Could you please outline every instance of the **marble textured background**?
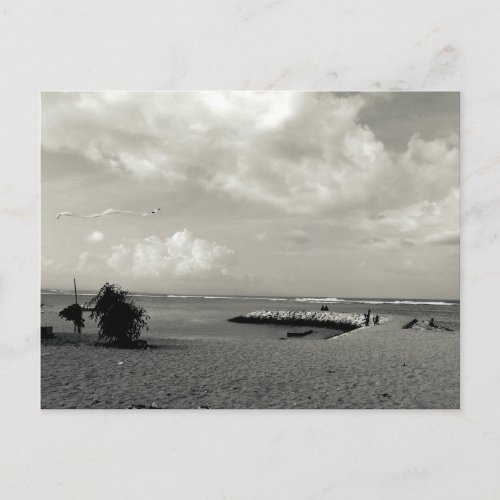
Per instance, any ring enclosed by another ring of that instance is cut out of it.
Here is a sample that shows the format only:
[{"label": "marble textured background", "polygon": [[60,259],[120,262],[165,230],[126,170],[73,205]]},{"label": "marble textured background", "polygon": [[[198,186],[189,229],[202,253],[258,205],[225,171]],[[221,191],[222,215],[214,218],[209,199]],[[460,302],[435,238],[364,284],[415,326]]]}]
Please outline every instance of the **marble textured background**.
[{"label": "marble textured background", "polygon": [[[1,0],[0,5],[0,112],[0,229],[0,480],[4,498],[260,498],[313,499],[334,498],[498,498],[500,453],[500,337],[496,323],[499,292],[500,158],[498,137],[500,121],[500,4],[495,1],[305,1],[291,0],[147,1],[54,1],[37,2]],[[461,187],[462,411],[352,411],[72,412],[39,410],[39,91],[44,90],[245,89],[362,90],[461,90]]]}]

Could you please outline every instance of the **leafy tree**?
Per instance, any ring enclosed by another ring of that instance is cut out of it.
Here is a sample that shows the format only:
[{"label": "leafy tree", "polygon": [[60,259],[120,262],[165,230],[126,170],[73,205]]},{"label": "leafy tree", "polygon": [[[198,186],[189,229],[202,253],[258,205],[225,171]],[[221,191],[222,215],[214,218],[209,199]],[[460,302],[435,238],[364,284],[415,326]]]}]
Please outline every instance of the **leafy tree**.
[{"label": "leafy tree", "polygon": [[75,303],[65,308],[59,312],[59,317],[60,317],[68,321],[72,321],[74,325],[74,329],[81,333],[81,330],[84,326],[85,321],[83,317],[83,310],[80,305]]},{"label": "leafy tree", "polygon": [[145,309],[135,305],[128,292],[122,289],[118,285],[106,283],[99,291],[98,294],[89,301],[89,306],[93,307],[90,317],[98,321],[99,339],[104,339],[120,347],[133,347],[138,345],[141,330],[145,327],[147,329],[147,321],[150,317],[146,313]]}]

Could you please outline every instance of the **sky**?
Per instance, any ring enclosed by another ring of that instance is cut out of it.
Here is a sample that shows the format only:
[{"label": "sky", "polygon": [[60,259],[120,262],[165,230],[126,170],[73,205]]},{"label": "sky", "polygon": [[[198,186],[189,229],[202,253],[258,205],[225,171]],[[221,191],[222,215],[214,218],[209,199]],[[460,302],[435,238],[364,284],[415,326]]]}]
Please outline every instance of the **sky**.
[{"label": "sky", "polygon": [[[246,92],[43,93],[41,124],[42,236],[42,289],[70,289],[76,277],[79,289],[96,290],[109,281],[135,292],[186,294],[335,297],[459,298],[459,94],[442,92],[348,93],[304,92]],[[90,215],[110,208],[143,212],[161,207],[160,212],[150,216],[114,215],[92,219],[55,216],[64,211]]]}]

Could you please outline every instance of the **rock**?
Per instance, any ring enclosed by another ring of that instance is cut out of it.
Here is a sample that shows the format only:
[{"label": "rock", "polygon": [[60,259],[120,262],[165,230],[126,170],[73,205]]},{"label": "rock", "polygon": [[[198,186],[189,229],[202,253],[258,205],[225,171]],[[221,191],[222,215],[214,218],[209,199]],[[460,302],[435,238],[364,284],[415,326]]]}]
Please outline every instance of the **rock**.
[{"label": "rock", "polygon": [[[228,321],[244,323],[284,323],[288,326],[321,326],[347,332],[358,328],[365,325],[364,315],[357,313],[343,313],[304,311],[289,310],[281,311],[273,311],[263,310],[249,313],[229,319]],[[379,315],[379,324],[386,322],[390,318],[389,316]]]}]

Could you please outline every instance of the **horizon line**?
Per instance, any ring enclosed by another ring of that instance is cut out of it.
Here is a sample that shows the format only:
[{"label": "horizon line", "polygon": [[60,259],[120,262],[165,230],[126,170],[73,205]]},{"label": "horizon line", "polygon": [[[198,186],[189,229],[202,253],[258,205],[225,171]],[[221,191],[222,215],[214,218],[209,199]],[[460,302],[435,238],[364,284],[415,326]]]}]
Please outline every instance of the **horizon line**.
[{"label": "horizon line", "polygon": [[[440,300],[455,301],[460,301],[460,298],[428,297],[419,297],[377,296],[333,296],[293,295],[288,295],[282,294],[278,295],[264,294],[227,294],[223,295],[215,293],[211,294],[189,293],[155,292],[136,291],[126,291],[131,295],[169,296],[178,297],[198,297],[202,298],[207,297],[239,297],[262,298],[281,298],[285,299],[296,298],[327,299],[337,298],[338,299],[377,299],[416,300],[429,300],[436,301]],[[45,291],[66,292],[74,294],[74,290],[67,288],[47,288],[41,287],[41,292]],[[98,290],[83,289],[79,292],[97,292]]]}]

